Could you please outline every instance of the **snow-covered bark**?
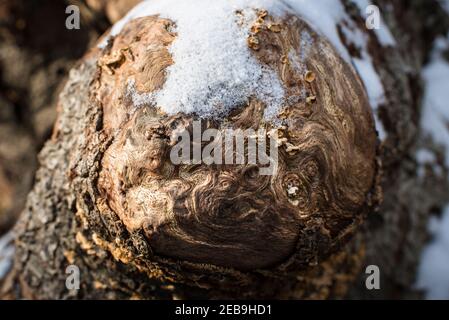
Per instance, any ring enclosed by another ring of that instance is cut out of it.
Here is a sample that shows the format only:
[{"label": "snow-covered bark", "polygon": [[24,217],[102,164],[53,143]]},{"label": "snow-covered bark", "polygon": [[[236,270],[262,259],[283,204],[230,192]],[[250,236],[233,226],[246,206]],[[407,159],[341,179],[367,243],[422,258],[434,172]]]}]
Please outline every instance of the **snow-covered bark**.
[{"label": "snow-covered bark", "polygon": [[[320,298],[345,296],[349,284],[349,297],[414,297],[415,273],[421,250],[426,240],[426,223],[432,211],[444,205],[448,199],[445,163],[439,163],[441,170],[435,171],[421,162],[439,158],[437,143],[421,132],[421,67],[428,54],[423,36],[429,24],[425,23],[421,29],[411,22],[401,23],[404,15],[413,21],[443,21],[439,26],[448,24],[447,15],[435,10],[418,10],[423,6],[435,6],[436,2],[414,0],[412,7],[397,1],[378,1],[384,16],[379,30],[368,30],[365,25],[367,1],[279,1],[257,0],[248,2],[236,12],[241,13],[249,3],[259,9],[267,9],[274,17],[289,13],[301,18],[325,42],[319,41],[314,45],[329,42],[354,74],[360,76],[376,119],[376,127],[380,137],[379,158],[383,172],[381,182],[384,193],[384,200],[378,211],[369,213],[361,229],[351,229],[345,245],[336,248],[335,254],[321,256],[307,267],[301,266],[297,282],[267,281],[263,272],[252,278],[243,273],[224,270],[214,266],[201,269],[205,274],[199,273],[194,264],[179,264],[175,267],[146,264],[154,253],[142,232],[131,232],[124,226],[129,220],[121,219],[98,199],[97,180],[102,165],[99,160],[111,142],[106,129],[121,119],[109,117],[111,108],[105,107],[110,99],[119,99],[120,91],[100,95],[103,105],[92,99],[92,93],[100,89],[95,84],[105,71],[114,76],[122,64],[137,58],[124,49],[118,55],[108,54],[115,42],[121,45],[120,31],[133,18],[159,12],[166,18],[178,20],[179,33],[171,48],[172,67],[167,67],[167,80],[149,95],[144,83],[127,82],[124,104],[133,103],[136,110],[146,104],[160,104],[163,111],[170,113],[169,106],[210,115],[210,107],[197,92],[207,92],[206,97],[212,99],[223,98],[225,111],[230,112],[233,106],[226,93],[237,91],[235,98],[237,103],[245,100],[247,92],[253,90],[261,100],[271,100],[267,85],[277,88],[275,77],[268,76],[268,83],[240,84],[228,71],[243,64],[243,81],[251,81],[254,73],[263,79],[265,70],[261,70],[247,54],[251,48],[240,46],[239,33],[232,40],[221,27],[229,22],[226,15],[236,11],[210,1],[199,1],[204,12],[211,11],[212,15],[185,9],[177,11],[176,1],[154,1],[150,0],[117,25],[111,33],[118,35],[102,50],[88,56],[72,75],[61,98],[61,111],[55,136],[47,144],[41,155],[41,166],[35,187],[29,198],[27,207],[17,228],[19,236],[14,268],[4,289],[13,297],[53,298],[134,297],[146,298],[179,297],[261,297]],[[379,265],[382,276],[382,290],[369,292],[364,288],[363,271],[358,281],[353,277],[369,264]],[[68,291],[65,287],[65,266],[75,263],[85,276],[81,291]],[[250,280],[247,288],[224,292],[216,284],[218,280],[230,286],[236,279],[241,282]],[[304,261],[318,242],[321,251],[324,243],[311,237],[302,243]],[[160,281],[162,273],[165,278],[191,280],[202,285],[188,287],[176,281],[169,286]],[[185,68],[194,66],[195,81],[189,81]],[[222,14],[227,12],[220,23],[204,20]],[[223,37],[236,45],[228,53]],[[128,26],[124,39],[138,31]],[[282,100],[282,90],[275,90],[276,101]],[[315,51],[322,49],[322,54],[332,58],[327,49],[314,47]],[[255,50],[260,44],[251,38],[250,44]],[[162,32],[175,32],[172,24]],[[209,291],[204,289],[207,279],[211,279]],[[207,58],[202,65],[191,60]],[[187,24],[190,17],[198,19],[197,23]],[[197,46],[186,45],[189,41],[198,42]],[[334,78],[325,81],[332,87]],[[217,63],[228,64],[217,69]],[[338,73],[338,79],[349,79]],[[212,34],[206,31],[210,28],[216,31]],[[425,37],[437,37],[432,32]],[[229,282],[229,274],[236,278]],[[122,206],[118,200],[115,208]],[[186,266],[192,268],[185,274]],[[267,28],[276,30],[276,25]]]}]

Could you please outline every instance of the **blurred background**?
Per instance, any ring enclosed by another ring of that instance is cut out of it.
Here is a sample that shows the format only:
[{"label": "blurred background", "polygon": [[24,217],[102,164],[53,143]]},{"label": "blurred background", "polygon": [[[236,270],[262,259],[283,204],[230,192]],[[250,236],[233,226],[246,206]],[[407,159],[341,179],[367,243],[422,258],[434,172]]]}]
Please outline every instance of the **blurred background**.
[{"label": "blurred background", "polygon": [[[37,163],[37,154],[51,134],[53,124],[56,117],[57,99],[69,70],[107,29],[140,0],[97,0],[75,1],[51,0],[0,0],[0,236],[10,229],[24,205],[26,196],[32,185]],[[81,25],[80,30],[69,30],[63,27],[67,19],[66,8],[70,5],[76,5],[80,9]]]}]

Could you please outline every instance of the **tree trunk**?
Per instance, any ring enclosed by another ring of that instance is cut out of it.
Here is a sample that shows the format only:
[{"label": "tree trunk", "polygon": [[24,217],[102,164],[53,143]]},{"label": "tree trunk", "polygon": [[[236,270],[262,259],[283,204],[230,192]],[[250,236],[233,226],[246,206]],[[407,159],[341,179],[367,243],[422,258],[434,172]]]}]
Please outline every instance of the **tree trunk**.
[{"label": "tree trunk", "polygon": [[[1,293],[8,298],[57,299],[75,298],[80,299],[120,299],[124,298],[157,299],[196,298],[398,298],[419,297],[420,293],[413,289],[420,253],[428,238],[426,228],[429,217],[448,202],[447,167],[440,174],[429,168],[425,175],[418,175],[418,163],[415,156],[416,150],[425,145],[441,159],[441,149],[420,131],[422,93],[424,89],[420,74],[432,48],[433,40],[440,35],[446,35],[449,29],[449,17],[436,1],[420,0],[407,1],[379,0],[377,3],[396,41],[396,46],[384,46],[373,31],[360,28],[368,37],[368,51],[385,90],[386,99],[376,112],[387,133],[378,148],[383,200],[377,209],[367,214],[362,225],[346,243],[312,265],[299,267],[294,274],[273,277],[262,272],[249,274],[237,271],[226,273],[222,268],[211,266],[205,269],[186,263],[173,266],[160,259],[156,267],[142,257],[150,257],[154,254],[142,231],[130,231],[113,210],[107,209],[97,185],[105,153],[114,139],[105,130],[105,111],[95,94],[102,71],[98,62],[107,51],[95,49],[88,53],[71,72],[58,103],[59,115],[51,138],[45,145],[39,156],[40,168],[36,175],[35,183],[15,229],[16,234],[14,266],[4,281]],[[366,290],[364,268],[369,265],[377,265],[381,272],[381,290]],[[80,271],[81,286],[79,290],[66,288],[66,267],[76,265]],[[341,0],[350,19],[359,27],[366,23],[358,8],[349,0]],[[340,34],[344,43],[351,53],[352,39],[346,39]]]},{"label": "tree trunk", "polygon": [[33,177],[37,168],[37,154],[51,134],[56,115],[57,97],[64,85],[67,73],[74,64],[109,26],[101,17],[90,14],[85,7],[81,7],[83,29],[75,33],[63,28],[66,19],[65,8],[69,3],[49,1],[7,1],[0,2],[0,134],[2,138],[0,152],[0,234],[10,229],[23,209],[26,197],[33,184]]}]

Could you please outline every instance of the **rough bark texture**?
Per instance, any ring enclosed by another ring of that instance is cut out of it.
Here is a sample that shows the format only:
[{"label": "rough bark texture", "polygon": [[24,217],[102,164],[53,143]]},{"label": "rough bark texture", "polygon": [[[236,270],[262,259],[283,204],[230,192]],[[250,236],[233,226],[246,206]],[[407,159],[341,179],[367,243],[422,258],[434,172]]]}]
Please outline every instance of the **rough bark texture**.
[{"label": "rough bark texture", "polygon": [[23,208],[27,195],[33,184],[33,178],[37,168],[37,154],[49,137],[56,118],[56,104],[59,93],[63,87],[69,70],[109,25],[101,15],[95,16],[87,10],[85,6],[81,6],[81,30],[70,31],[64,28],[66,16],[65,9],[69,2],[63,1],[32,1],[2,0],[0,4],[0,171],[0,234],[11,228]]},{"label": "rough bark texture", "polygon": [[[324,241],[329,247],[323,249],[300,246],[303,258],[311,254],[314,259],[295,267],[295,273],[279,273],[263,270],[256,272],[235,271],[234,266],[202,265],[158,257],[144,228],[132,228],[129,221],[112,209],[101,188],[111,191],[114,182],[106,183],[108,175],[121,161],[107,161],[107,150],[124,147],[120,139],[111,134],[112,127],[133,126],[138,129],[130,134],[144,135],[134,117],[128,115],[127,110],[117,111],[106,97],[108,82],[116,86],[122,74],[116,74],[113,67],[126,62],[126,56],[104,62],[111,52],[132,44],[132,30],[104,51],[92,50],[70,73],[70,77],[59,99],[59,115],[53,135],[39,155],[40,168],[36,176],[36,182],[17,226],[16,255],[14,267],[3,284],[2,293],[8,298],[141,298],[145,299],[198,298],[395,298],[415,297],[420,294],[412,290],[419,254],[426,240],[426,223],[430,215],[448,201],[447,168],[439,175],[429,167],[423,177],[417,176],[417,165],[414,155],[417,148],[425,144],[429,148],[433,143],[419,131],[422,88],[420,70],[428,55],[433,38],[448,31],[449,19],[436,3],[429,1],[382,1],[378,2],[399,45],[393,48],[382,48],[374,33],[369,32],[369,49],[386,90],[387,102],[381,109],[380,116],[388,135],[377,150],[382,168],[381,183],[384,195],[379,210],[371,210],[361,227],[351,229],[350,237],[330,251],[331,240]],[[369,264],[379,265],[382,273],[382,290],[373,293],[365,289],[363,275],[356,277]],[[65,268],[72,263],[81,269],[81,291],[68,291],[65,286]],[[347,11],[359,25],[365,23],[349,0],[343,1]],[[320,243],[319,239],[308,239],[312,246]],[[441,151],[435,146],[435,152],[441,160]],[[351,47],[351,39],[345,39],[346,45]],[[120,199],[114,193],[107,198]],[[346,229],[338,225],[338,232]]]}]

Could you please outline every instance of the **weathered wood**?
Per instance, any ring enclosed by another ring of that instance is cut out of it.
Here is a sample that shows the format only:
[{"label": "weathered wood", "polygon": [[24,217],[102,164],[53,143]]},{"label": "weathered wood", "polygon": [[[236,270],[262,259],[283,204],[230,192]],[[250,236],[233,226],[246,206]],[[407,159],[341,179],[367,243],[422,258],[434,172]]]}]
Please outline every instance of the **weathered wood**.
[{"label": "weathered wood", "polygon": [[[377,211],[371,210],[361,228],[355,229],[348,242],[317,258],[316,265],[299,266],[294,277],[266,272],[239,272],[216,266],[199,266],[193,263],[181,262],[174,264],[172,260],[159,257],[154,253],[142,228],[131,231],[123,220],[107,204],[99,186],[106,151],[115,143],[110,124],[117,120],[105,106],[108,102],[101,99],[98,94],[110,78],[103,74],[99,58],[110,53],[111,46],[104,51],[94,50],[74,68],[59,101],[59,114],[53,136],[46,144],[39,157],[40,167],[33,190],[28,197],[27,205],[16,228],[17,235],[14,267],[3,285],[3,295],[12,298],[138,298],[149,299],[168,298],[310,298],[404,298],[419,295],[412,288],[420,252],[426,240],[426,224],[430,214],[448,201],[446,171],[442,177],[429,172],[423,177],[417,175],[416,149],[425,143],[428,148],[433,144],[423,138],[419,128],[422,88],[420,72],[431,47],[432,39],[449,30],[449,18],[434,2],[417,0],[408,6],[404,2],[383,0],[379,4],[397,42],[397,47],[383,47],[372,31],[366,31],[369,38],[369,51],[386,90],[386,104],[380,107],[380,117],[388,136],[379,147],[379,159],[382,164],[381,184],[383,191],[383,201]],[[382,290],[372,293],[364,288],[363,272],[357,276],[369,264],[379,265],[382,275]],[[66,288],[66,267],[73,264],[81,269],[81,289],[71,291]],[[345,8],[357,24],[365,23],[355,6],[344,0]],[[112,160],[107,166],[115,166]]]}]

